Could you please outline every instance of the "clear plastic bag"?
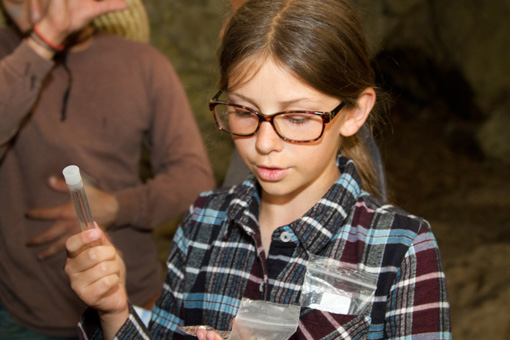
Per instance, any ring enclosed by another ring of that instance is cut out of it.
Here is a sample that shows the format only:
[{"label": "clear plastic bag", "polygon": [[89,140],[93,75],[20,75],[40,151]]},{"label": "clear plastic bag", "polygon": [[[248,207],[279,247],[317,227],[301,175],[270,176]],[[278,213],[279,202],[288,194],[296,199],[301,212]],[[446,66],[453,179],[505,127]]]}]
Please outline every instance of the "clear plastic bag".
[{"label": "clear plastic bag", "polygon": [[344,265],[333,259],[314,255],[310,255],[302,291],[301,300],[302,306],[338,314],[348,314],[357,315],[361,314],[365,307],[372,303],[376,288],[377,276],[374,274]]},{"label": "clear plastic bag", "polygon": [[286,340],[296,332],[299,320],[300,312],[300,306],[279,304],[265,301],[256,301],[247,299],[243,299],[237,315],[235,321],[229,340]]}]

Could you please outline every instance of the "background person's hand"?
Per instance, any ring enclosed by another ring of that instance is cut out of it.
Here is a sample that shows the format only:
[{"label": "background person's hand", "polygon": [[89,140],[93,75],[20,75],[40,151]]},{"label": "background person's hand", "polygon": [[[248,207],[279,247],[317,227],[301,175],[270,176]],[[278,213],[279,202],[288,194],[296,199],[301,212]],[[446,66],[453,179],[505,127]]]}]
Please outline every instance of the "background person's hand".
[{"label": "background person's hand", "polygon": [[[67,238],[81,231],[77,216],[70,199],[68,202],[62,205],[54,207],[41,209],[33,209],[27,212],[27,217],[32,219],[53,220],[54,224],[50,228],[28,240],[26,245],[33,246],[37,246],[48,243],[48,247],[39,253],[38,257],[43,260],[56,254],[64,249]],[[115,197],[90,185],[85,184],[85,189],[91,210],[93,218],[96,222],[104,228],[111,226],[115,221],[118,210],[118,203]],[[68,193],[67,185],[64,180],[55,177],[51,177],[48,182],[49,186],[54,190],[59,192]]]},{"label": "background person's hand", "polygon": [[100,1],[94,0],[54,0],[48,1],[44,4],[36,0],[31,0],[31,18],[33,25],[37,24],[39,30],[43,36],[56,45],[60,44],[72,33],[79,31],[84,28],[95,18],[101,15],[111,12],[126,9],[127,5],[124,0],[104,0]]}]

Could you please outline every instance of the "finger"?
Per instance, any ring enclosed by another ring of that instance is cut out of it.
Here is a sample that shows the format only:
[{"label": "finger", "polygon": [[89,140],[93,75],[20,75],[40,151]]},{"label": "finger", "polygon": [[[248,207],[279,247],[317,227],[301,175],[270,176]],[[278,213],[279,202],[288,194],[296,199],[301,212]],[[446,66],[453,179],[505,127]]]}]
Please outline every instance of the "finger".
[{"label": "finger", "polygon": [[121,268],[119,264],[116,260],[111,258],[111,251],[102,247],[95,247],[94,252],[89,252],[90,249],[88,249],[74,258],[69,258],[64,268],[65,272],[71,280],[76,282],[79,289],[86,289],[86,287],[107,276],[114,275],[120,277],[121,272]]},{"label": "finger", "polygon": [[56,222],[52,227],[41,233],[32,237],[28,240],[27,245],[34,246],[50,242],[65,236],[65,239],[71,235],[78,233],[80,230],[80,226],[78,222],[73,220],[71,221],[59,220],[61,221]]},{"label": "finger", "polygon": [[37,258],[41,261],[43,261],[62,251],[65,248],[66,238],[67,237],[63,237],[54,242],[47,248],[38,254],[37,253]]},{"label": "finger", "polygon": [[83,17],[94,18],[99,16],[105,14],[116,11],[127,9],[128,7],[127,3],[123,0],[107,0],[103,1],[91,1],[91,5],[86,8],[80,10]]},{"label": "finger", "polygon": [[104,14],[109,12],[123,10],[127,9],[129,7],[125,0],[105,0],[107,1],[102,1],[96,2],[96,3],[100,9],[100,13]]},{"label": "finger", "polygon": [[83,249],[85,247],[95,242],[101,242],[105,238],[100,228],[94,228],[81,232],[68,238],[66,242],[66,248],[67,256],[72,258],[77,256]]},{"label": "finger", "polygon": [[[100,229],[103,230],[103,235],[101,240],[101,244],[107,246],[111,246],[115,248],[115,247],[112,242],[109,234],[105,232],[103,228]],[[100,227],[96,224],[98,223],[94,222],[95,223],[94,227],[99,229]],[[122,253],[120,250],[116,250],[119,255],[122,255]]]},{"label": "finger", "polygon": [[[94,246],[96,247],[91,247],[84,250],[79,254],[73,258],[68,258],[65,268],[65,272],[69,275],[73,275],[76,273],[81,273],[91,269],[103,262],[113,262],[117,261],[115,248],[110,246]],[[117,267],[119,268],[120,264],[117,264]],[[116,270],[120,272],[120,269]]]},{"label": "finger", "polygon": [[206,329],[202,329],[198,328],[196,332],[196,335],[199,340],[224,340],[224,338],[216,332],[211,330],[212,331],[207,331]]},{"label": "finger", "polygon": [[83,280],[77,279],[71,279],[71,287],[82,299],[87,305],[92,307],[101,305],[106,297],[111,294],[110,291],[112,291],[119,282],[119,276],[115,274],[111,274],[109,275],[105,275],[98,279],[91,282],[86,279],[82,281]]},{"label": "finger", "polygon": [[223,336],[222,338],[219,334],[214,331],[207,331],[206,336],[206,340],[223,340]]},{"label": "finger", "polygon": [[37,258],[41,261],[45,260],[64,250],[65,248],[65,244],[67,237],[67,235],[61,237],[54,242],[48,247],[42,251],[43,252],[38,253]]},{"label": "finger", "polygon": [[52,176],[48,178],[48,185],[53,189],[56,191],[63,192],[68,192],[68,187],[64,179],[58,178],[56,176]]},{"label": "finger", "polygon": [[26,216],[29,218],[33,219],[50,220],[54,220],[60,218],[63,207],[64,206],[58,206],[58,207],[39,209],[32,209],[27,212]]},{"label": "finger", "polygon": [[[116,253],[114,248],[110,246],[95,246],[97,247],[88,248],[83,251],[74,258],[68,258],[64,270],[72,282],[76,283],[76,289],[88,289],[87,287],[104,278],[113,275],[115,275],[120,278],[122,268],[121,267],[121,262],[117,261]],[[119,283],[118,279],[114,282],[107,280],[103,282],[114,284]],[[105,290],[99,292],[103,293],[109,289],[104,287]]]},{"label": "finger", "polygon": [[38,22],[41,18],[42,17],[41,8],[38,0],[30,0],[29,6],[30,10],[30,19],[32,24],[34,24]]},{"label": "finger", "polygon": [[207,331],[204,329],[199,329],[196,331],[196,335],[199,340],[204,340],[206,336]]}]

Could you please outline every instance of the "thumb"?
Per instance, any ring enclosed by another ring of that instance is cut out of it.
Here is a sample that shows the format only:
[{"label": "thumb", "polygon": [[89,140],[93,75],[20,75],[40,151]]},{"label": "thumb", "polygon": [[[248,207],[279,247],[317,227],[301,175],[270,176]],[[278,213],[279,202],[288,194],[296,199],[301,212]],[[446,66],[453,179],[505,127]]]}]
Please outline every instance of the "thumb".
[{"label": "thumb", "polygon": [[96,228],[100,230],[102,234],[101,239],[101,244],[103,245],[115,247],[110,238],[109,234],[95,222],[94,223],[94,229]]},{"label": "thumb", "polygon": [[53,190],[61,192],[68,192],[68,188],[66,183],[64,179],[58,178],[56,176],[52,176],[48,178],[48,184]]},{"label": "thumb", "polygon": [[97,231],[92,231],[92,235],[100,235],[99,237],[97,236],[92,236],[97,238],[97,242],[104,246],[111,246],[115,248],[120,255],[122,255],[122,253],[116,247],[112,241],[110,236],[106,231],[105,229],[100,226],[94,220],[94,224],[93,228],[91,228],[86,232],[90,232],[91,230],[95,230]]}]

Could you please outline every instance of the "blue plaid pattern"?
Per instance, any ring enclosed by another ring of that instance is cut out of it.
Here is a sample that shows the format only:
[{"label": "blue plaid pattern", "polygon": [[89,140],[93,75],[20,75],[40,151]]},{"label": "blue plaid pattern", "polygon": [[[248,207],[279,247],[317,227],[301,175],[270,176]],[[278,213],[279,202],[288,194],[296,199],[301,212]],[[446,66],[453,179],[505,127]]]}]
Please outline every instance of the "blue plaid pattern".
[{"label": "blue plaid pattern", "polygon": [[[298,304],[309,254],[329,257],[377,275],[377,287],[373,304],[361,315],[341,315],[302,307],[298,330],[290,339],[451,339],[449,312],[445,279],[440,260],[437,244],[427,222],[390,205],[385,205],[361,189],[361,181],[352,161],[340,155],[337,162],[342,175],[319,202],[301,218],[274,231],[267,258],[262,248],[258,227],[259,187],[252,175],[239,186],[203,193],[185,216],[177,233],[167,261],[168,272],[162,296],[152,311],[152,320],[148,331],[134,314],[119,331],[118,339],[178,339],[187,337],[177,332],[177,325],[209,325],[219,330],[229,330],[243,297],[255,300],[263,300],[287,304]],[[82,335],[97,336],[97,323],[85,316]]]}]

